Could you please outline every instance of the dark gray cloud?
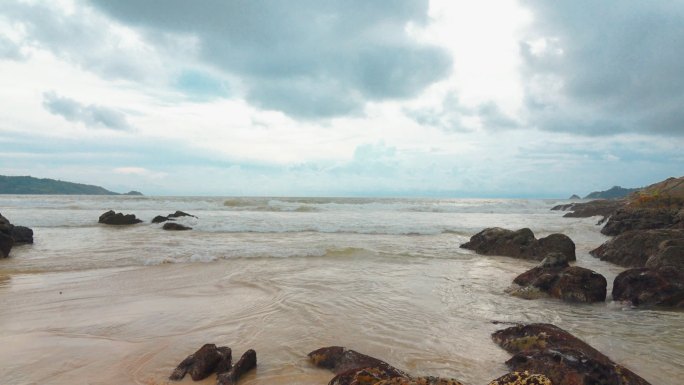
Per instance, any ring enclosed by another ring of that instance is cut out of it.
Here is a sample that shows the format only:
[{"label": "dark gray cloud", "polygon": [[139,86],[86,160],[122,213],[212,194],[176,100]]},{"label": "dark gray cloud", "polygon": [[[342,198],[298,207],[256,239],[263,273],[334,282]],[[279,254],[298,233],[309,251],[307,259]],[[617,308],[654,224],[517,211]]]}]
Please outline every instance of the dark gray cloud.
[{"label": "dark gray cloud", "polygon": [[245,87],[249,101],[264,108],[280,110],[292,116],[310,118],[327,117],[359,112],[366,101],[407,98],[415,95],[429,85],[447,76],[451,68],[451,58],[445,51],[437,47],[417,43],[406,34],[407,23],[423,24],[427,22],[427,1],[402,0],[382,1],[365,1],[303,0],[294,2],[249,0],[235,1],[209,0],[197,3],[182,0],[162,1],[116,1],[94,0],[93,4],[124,24],[135,26],[153,39],[160,34],[191,35],[199,40],[201,58],[226,73],[238,76]]},{"label": "dark gray cloud", "polygon": [[62,97],[52,91],[43,93],[43,104],[44,108],[53,114],[61,116],[67,120],[73,122],[80,122],[91,128],[106,128],[116,130],[129,130],[131,127],[126,118],[126,115],[120,111],[107,107],[95,105],[85,105],[66,97]]},{"label": "dark gray cloud", "polygon": [[[607,135],[622,132],[637,132],[647,134],[684,135],[684,77],[681,72],[684,61],[684,3],[629,0],[614,2],[583,0],[546,1],[540,0],[524,0],[524,4],[532,10],[535,16],[527,41],[521,44],[528,106],[531,110],[532,123],[541,129],[579,133],[587,135]],[[546,50],[535,50],[534,43],[546,38]]]}]

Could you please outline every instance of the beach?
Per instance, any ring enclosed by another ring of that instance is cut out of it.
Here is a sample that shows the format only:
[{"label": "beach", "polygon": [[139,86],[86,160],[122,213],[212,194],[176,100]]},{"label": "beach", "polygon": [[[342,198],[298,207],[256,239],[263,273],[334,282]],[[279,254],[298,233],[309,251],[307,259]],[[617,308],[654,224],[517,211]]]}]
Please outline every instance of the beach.
[{"label": "beach", "polygon": [[[508,371],[503,362],[511,356],[492,342],[489,335],[502,327],[491,322],[549,322],[567,330],[654,384],[677,385],[684,369],[684,312],[631,309],[619,303],[571,304],[552,299],[523,300],[504,293],[515,276],[535,266],[535,262],[495,256],[482,256],[458,247],[484,227],[531,228],[538,238],[558,231],[569,236],[577,245],[577,265],[602,273],[610,283],[624,269],[589,256],[589,251],[609,239],[600,233],[596,218],[566,218],[549,208],[563,200],[339,198],[277,198],[65,196],[5,196],[0,199],[0,212],[14,223],[34,228],[35,244],[14,247],[10,258],[0,260],[0,377],[4,384],[165,384],[175,365],[206,342],[230,346],[236,356],[251,348],[258,353],[258,368],[241,380],[241,384],[326,384],[333,375],[310,364],[305,354],[322,346],[342,345],[382,359],[413,374],[454,377],[468,384],[484,384]],[[181,209],[198,217],[177,220],[194,229],[182,232],[168,232],[149,220]],[[110,209],[138,215],[143,224],[116,227],[97,224],[97,216]],[[213,375],[200,384],[216,383]]]}]

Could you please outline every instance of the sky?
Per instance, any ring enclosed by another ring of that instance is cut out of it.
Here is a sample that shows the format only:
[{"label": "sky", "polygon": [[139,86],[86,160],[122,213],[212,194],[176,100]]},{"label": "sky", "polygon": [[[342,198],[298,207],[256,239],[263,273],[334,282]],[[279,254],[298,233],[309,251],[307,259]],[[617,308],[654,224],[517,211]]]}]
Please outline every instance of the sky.
[{"label": "sky", "polygon": [[292,0],[206,0],[198,2],[179,0],[74,0],[28,1],[0,1],[0,175],[26,175],[99,185],[117,192],[137,190],[149,195],[382,196],[509,197],[564,198],[610,188],[644,186],[684,172],[684,1],[506,0],[455,1],[449,0]]}]

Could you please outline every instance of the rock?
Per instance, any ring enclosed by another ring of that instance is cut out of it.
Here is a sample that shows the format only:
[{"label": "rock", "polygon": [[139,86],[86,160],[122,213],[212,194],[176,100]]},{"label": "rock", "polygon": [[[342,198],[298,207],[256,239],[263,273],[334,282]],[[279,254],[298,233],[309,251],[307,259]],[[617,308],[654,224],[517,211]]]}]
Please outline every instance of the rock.
[{"label": "rock", "polygon": [[163,225],[162,229],[166,230],[177,231],[191,230],[193,228],[172,222],[167,222]]},{"label": "rock", "polygon": [[533,374],[527,371],[521,372],[512,372],[490,382],[489,385],[553,385],[549,378],[541,374]]},{"label": "rock", "polygon": [[196,216],[186,213],[182,211],[176,211],[175,213],[171,214],[168,215],[168,218],[175,218],[187,216],[197,218]]},{"label": "rock", "polygon": [[11,250],[14,245],[14,239],[9,235],[2,232],[0,232],[0,258],[4,258],[9,257],[9,254]]},{"label": "rock", "polygon": [[574,194],[572,195],[567,199],[572,200],[579,200],[581,199],[578,195]]},{"label": "rock", "polygon": [[129,214],[125,215],[121,213],[115,213],[112,209],[102,214],[99,218],[99,223],[111,225],[127,225],[136,224],[142,222],[141,220],[137,219],[134,214]]},{"label": "rock", "polygon": [[632,230],[667,229],[674,228],[684,228],[684,224],[679,217],[679,209],[659,208],[623,208],[616,211],[609,219],[601,231],[602,234],[615,236]]},{"label": "rock", "polygon": [[141,192],[133,190],[132,190],[128,192],[121,195],[134,196],[143,196],[143,194]]},{"label": "rock", "polygon": [[194,381],[198,381],[207,377],[215,371],[219,364],[227,360],[230,362],[231,356],[231,349],[224,347],[219,348],[214,344],[205,344],[200,349],[183,360],[172,373],[169,379],[176,381],[181,380],[188,372]]},{"label": "rock", "polygon": [[552,234],[539,240],[535,239],[533,232],[529,229],[525,228],[515,231],[499,228],[488,228],[471,237],[470,241],[459,247],[474,250],[477,254],[492,255],[500,255],[524,259],[538,260],[540,261],[549,253],[556,252],[564,254],[569,260],[573,261],[576,259],[574,242],[568,237],[562,234]]},{"label": "rock", "polygon": [[552,350],[531,351],[519,352],[505,363],[511,370],[541,373],[555,385],[584,385],[589,384],[612,385],[645,385],[649,383],[630,372],[625,368],[610,361],[603,361],[588,357],[582,353],[572,349],[561,348]]},{"label": "rock", "polygon": [[[684,230],[676,229],[663,229],[659,230],[642,230],[625,232],[610,240],[590,252],[591,255],[600,259],[606,261],[627,267],[644,267],[649,259],[660,252],[664,253],[665,251],[660,249],[661,244],[666,241],[671,240],[678,242],[684,238]],[[655,265],[659,263],[656,257],[651,263]],[[675,258],[675,257],[667,255],[666,258]]]},{"label": "rock", "polygon": [[228,372],[219,374],[217,377],[217,385],[232,385],[237,384],[238,379],[243,375],[249,371],[255,368],[257,364],[257,359],[255,350],[250,349],[244,353],[237,363]]},{"label": "rock", "polygon": [[684,308],[684,272],[672,266],[664,266],[657,269],[645,268],[630,269],[621,273],[615,278],[612,292],[613,300],[628,302],[634,306],[658,306],[667,307]]},{"label": "rock", "polygon": [[612,385],[650,385],[647,381],[620,365],[615,363],[599,351],[562,329],[550,324],[529,324],[510,327],[493,333],[492,338],[498,345],[515,356],[505,363],[511,370],[521,372],[539,373],[549,378],[554,385],[585,385],[589,384]]},{"label": "rock", "polygon": [[591,270],[576,266],[570,267],[563,254],[555,253],[546,257],[540,265],[516,277],[513,282],[521,287],[510,291],[512,295],[526,299],[534,299],[541,298],[546,295],[569,302],[579,302],[588,303],[605,301],[607,282],[603,276]]},{"label": "rock", "polygon": [[338,375],[330,381],[329,385],[357,385],[369,383],[374,384],[380,380],[389,379],[397,377],[409,378],[408,374],[379,359],[339,346],[331,346],[318,349],[308,354],[309,357],[313,364],[319,367],[328,369]]},{"label": "rock", "polygon": [[23,226],[12,226],[10,234],[14,240],[15,245],[24,244],[33,244],[33,230],[27,227]]},{"label": "rock", "polygon": [[156,216],[152,219],[151,223],[161,223],[166,221],[170,219],[169,218],[164,216]]}]

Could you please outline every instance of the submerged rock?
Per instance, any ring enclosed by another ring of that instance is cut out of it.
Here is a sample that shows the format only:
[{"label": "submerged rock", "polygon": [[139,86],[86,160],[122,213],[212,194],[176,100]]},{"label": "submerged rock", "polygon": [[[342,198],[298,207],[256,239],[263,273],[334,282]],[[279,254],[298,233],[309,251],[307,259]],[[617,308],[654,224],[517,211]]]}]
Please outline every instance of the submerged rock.
[{"label": "submerged rock", "polygon": [[564,330],[550,324],[529,324],[510,327],[493,333],[492,338],[498,345],[515,356],[505,363],[511,370],[520,372],[525,371],[542,374],[550,379],[554,385],[585,385],[589,384],[612,385],[650,385],[647,381],[624,367],[614,362],[597,350]]},{"label": "submerged rock", "polygon": [[[659,253],[676,253],[678,249],[670,251],[665,251],[669,246],[663,242],[671,240],[675,242],[671,246],[675,246],[684,241],[684,230],[674,229],[660,229],[658,230],[642,230],[625,232],[610,240],[590,252],[591,255],[600,259],[606,261],[627,267],[644,267],[651,257]],[[654,267],[668,259],[670,264],[678,264],[676,254],[674,255],[663,255],[659,258],[655,258],[651,263]]]},{"label": "submerged rock", "polygon": [[575,244],[570,238],[565,235],[556,233],[537,240],[532,232],[529,228],[525,228],[515,231],[499,228],[488,228],[471,237],[470,241],[459,247],[474,250],[476,253],[486,255],[500,255],[524,259],[537,260],[541,261],[544,257],[550,253],[556,252],[564,255],[571,261],[576,260],[575,251]]},{"label": "submerged rock", "polygon": [[168,218],[175,218],[187,216],[197,218],[195,215],[193,215],[186,213],[182,211],[177,211],[173,213],[168,215]]},{"label": "submerged rock", "polygon": [[612,292],[613,300],[628,302],[634,306],[658,306],[667,307],[684,308],[684,272],[672,266],[664,266],[656,269],[644,268],[629,269],[621,273],[615,278]]},{"label": "submerged rock", "polygon": [[166,230],[175,231],[179,231],[190,230],[193,228],[172,222],[168,222],[163,225],[162,229]]},{"label": "submerged rock", "polygon": [[109,210],[101,215],[98,222],[109,225],[127,225],[136,224],[142,222],[141,220],[137,219],[134,214],[129,214],[125,215],[122,213],[116,213],[112,210]]},{"label": "submerged rock", "polygon": [[217,385],[232,385],[237,384],[240,377],[249,371],[255,368],[257,364],[257,358],[255,350],[250,349],[244,353],[237,363],[227,372],[223,373],[219,373],[217,377]]},{"label": "submerged rock", "polygon": [[513,282],[521,287],[510,291],[512,295],[527,299],[536,299],[546,295],[569,302],[581,302],[588,303],[605,301],[607,282],[603,276],[591,270],[576,266],[570,267],[564,255],[557,253],[552,253],[538,266],[516,277]]}]

